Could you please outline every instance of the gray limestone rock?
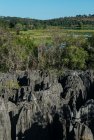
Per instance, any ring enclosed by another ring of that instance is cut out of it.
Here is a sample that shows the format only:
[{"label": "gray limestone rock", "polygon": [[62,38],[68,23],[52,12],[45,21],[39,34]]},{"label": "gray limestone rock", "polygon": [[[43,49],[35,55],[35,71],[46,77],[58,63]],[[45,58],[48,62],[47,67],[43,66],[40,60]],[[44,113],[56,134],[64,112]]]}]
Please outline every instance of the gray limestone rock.
[{"label": "gray limestone rock", "polygon": [[11,140],[11,125],[9,115],[7,110],[5,106],[4,100],[1,98],[0,99],[0,140]]}]

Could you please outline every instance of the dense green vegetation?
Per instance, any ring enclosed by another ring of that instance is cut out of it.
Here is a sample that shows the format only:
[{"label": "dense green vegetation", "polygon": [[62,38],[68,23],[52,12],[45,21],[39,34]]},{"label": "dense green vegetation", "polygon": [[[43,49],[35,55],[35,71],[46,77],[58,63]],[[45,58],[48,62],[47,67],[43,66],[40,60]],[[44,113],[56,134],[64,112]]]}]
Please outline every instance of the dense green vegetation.
[{"label": "dense green vegetation", "polygon": [[[46,30],[40,30],[35,32],[35,37],[34,39],[34,34],[32,38],[32,33],[23,33],[23,32],[18,35],[16,33],[9,30],[3,29],[5,28],[0,28],[0,70],[3,71],[10,71],[30,69],[42,68],[45,69],[62,69],[66,68],[71,69],[82,69],[84,70],[90,68],[90,69],[94,69],[94,34],[90,34],[92,35],[87,37],[82,34],[78,35],[77,36],[66,31],[66,33],[62,33],[60,34],[59,30],[55,32],[51,31],[46,34]],[[44,31],[46,36],[46,37],[41,35]],[[36,35],[36,34],[40,35],[37,40]],[[49,37],[46,35],[49,34]],[[45,37],[45,39],[42,38]]]},{"label": "dense green vegetation", "polygon": [[5,27],[3,28],[8,28],[17,30],[17,32],[20,30],[25,30],[23,31],[34,29],[45,29],[50,27],[54,27],[57,26],[61,28],[72,29],[94,29],[94,15],[78,15],[75,17],[67,17],[54,19],[44,20],[38,20],[26,18],[10,17],[0,17],[0,26]]},{"label": "dense green vegetation", "polygon": [[[93,28],[94,20],[94,15],[84,16],[86,15],[82,16],[78,15],[80,16],[73,17],[56,19],[44,21],[28,19],[19,18],[3,17],[0,18],[0,71],[12,71],[19,70],[43,68],[44,69],[59,69],[57,70],[64,69],[94,69],[94,32]],[[78,21],[80,22],[81,28],[78,28]],[[68,22],[71,23],[72,26],[69,25]],[[88,29],[84,29],[87,25]],[[64,29],[64,28],[68,28],[69,29]],[[83,24],[82,22],[83,19]],[[77,27],[76,25],[77,22]],[[91,28],[92,25],[92,30]]]}]

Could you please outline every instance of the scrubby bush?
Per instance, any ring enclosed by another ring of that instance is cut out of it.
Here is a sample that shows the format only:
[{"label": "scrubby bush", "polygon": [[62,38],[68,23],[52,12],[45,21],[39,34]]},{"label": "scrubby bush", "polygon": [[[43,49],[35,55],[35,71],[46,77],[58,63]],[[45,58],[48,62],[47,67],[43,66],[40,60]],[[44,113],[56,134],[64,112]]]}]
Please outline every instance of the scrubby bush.
[{"label": "scrubby bush", "polygon": [[91,38],[87,39],[84,37],[80,37],[70,36],[66,35],[62,36],[57,35],[53,36],[51,44],[45,44],[37,45],[35,44],[33,39],[28,35],[23,36],[21,35],[17,36],[17,35],[8,31],[2,30],[0,30],[0,70],[3,71],[10,71],[32,69],[38,69],[42,68],[45,69],[57,69],[59,70],[63,68],[74,69],[79,69],[94,68],[94,52],[93,35]]},{"label": "scrubby bush", "polygon": [[87,50],[86,52],[83,48],[75,46],[72,46],[64,48],[63,53],[63,65],[71,69],[85,69],[86,67],[86,60],[88,59],[88,55]]}]

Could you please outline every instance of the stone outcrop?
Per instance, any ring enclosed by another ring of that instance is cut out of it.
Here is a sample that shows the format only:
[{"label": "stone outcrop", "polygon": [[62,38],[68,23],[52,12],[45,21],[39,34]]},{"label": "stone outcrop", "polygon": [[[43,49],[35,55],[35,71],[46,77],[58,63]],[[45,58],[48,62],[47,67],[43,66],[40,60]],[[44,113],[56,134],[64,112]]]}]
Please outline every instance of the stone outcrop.
[{"label": "stone outcrop", "polygon": [[86,71],[64,71],[63,75],[59,76],[48,72],[40,70],[26,72],[21,71],[13,73],[1,74],[0,72],[0,140],[71,140],[93,140],[94,134],[94,125],[93,127],[94,121],[94,72],[90,70]]},{"label": "stone outcrop", "polygon": [[0,140],[11,140],[11,127],[9,115],[7,110],[3,99],[1,97],[0,99]]}]

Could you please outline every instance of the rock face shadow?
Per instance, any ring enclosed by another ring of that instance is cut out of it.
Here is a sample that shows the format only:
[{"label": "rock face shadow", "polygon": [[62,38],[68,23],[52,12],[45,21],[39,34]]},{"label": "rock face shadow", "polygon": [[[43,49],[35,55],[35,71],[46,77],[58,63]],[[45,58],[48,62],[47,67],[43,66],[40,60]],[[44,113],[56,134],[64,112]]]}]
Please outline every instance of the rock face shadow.
[{"label": "rock face shadow", "polygon": [[[47,128],[43,128],[40,124],[39,126],[38,123],[34,123],[30,129],[25,132],[24,136],[24,140],[48,140],[49,138],[48,137],[48,133]],[[20,140],[20,139],[19,138],[19,140]]]},{"label": "rock face shadow", "polygon": [[59,119],[59,115],[57,114],[56,113],[53,119],[53,121],[51,125],[50,132],[50,140],[63,140],[63,127]]},{"label": "rock face shadow", "polygon": [[[56,113],[53,119],[53,121],[50,125],[49,123],[44,129],[43,126],[39,125],[38,123],[34,123],[30,129],[25,132],[24,136],[24,140],[63,140],[63,128],[61,122],[59,120],[59,115],[57,114]],[[22,140],[20,138],[20,133],[19,136],[18,140]]]}]

